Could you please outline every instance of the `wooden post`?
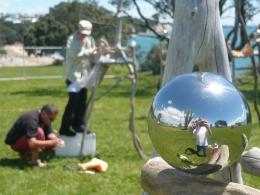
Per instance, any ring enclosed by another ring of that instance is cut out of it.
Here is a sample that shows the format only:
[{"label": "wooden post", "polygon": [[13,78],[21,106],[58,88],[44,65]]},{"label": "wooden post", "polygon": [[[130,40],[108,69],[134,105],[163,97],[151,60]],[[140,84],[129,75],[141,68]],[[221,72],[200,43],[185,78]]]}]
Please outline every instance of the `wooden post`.
[{"label": "wooden post", "polygon": [[122,23],[121,19],[122,15],[122,6],[123,6],[122,2],[123,4],[122,0],[118,0],[116,18],[116,29],[115,44],[115,48],[116,48],[120,49],[121,47],[122,29]]},{"label": "wooden post", "polygon": [[135,43],[131,45],[132,59],[132,63],[128,64],[128,68],[131,78],[131,87],[130,106],[129,125],[129,129],[131,132],[134,146],[139,155],[142,159],[147,159],[147,157],[143,148],[141,144],[140,140],[136,131],[135,120],[135,98],[137,87],[137,79],[136,60],[136,43]]}]

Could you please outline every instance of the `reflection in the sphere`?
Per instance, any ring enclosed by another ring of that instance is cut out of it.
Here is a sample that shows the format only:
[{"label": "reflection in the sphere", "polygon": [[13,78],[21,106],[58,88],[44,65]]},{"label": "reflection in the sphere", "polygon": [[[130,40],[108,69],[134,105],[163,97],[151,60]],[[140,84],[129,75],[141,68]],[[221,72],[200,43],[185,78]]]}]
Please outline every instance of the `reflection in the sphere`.
[{"label": "reflection in the sphere", "polygon": [[[195,134],[196,134],[196,145],[197,149],[196,153],[198,156],[203,156],[205,157],[207,156],[208,140],[207,138],[208,134],[212,135],[212,133],[209,125],[207,121],[207,120],[204,119],[200,117],[198,120],[193,121],[191,125],[192,133]],[[202,149],[203,153],[202,155],[200,153],[200,152]]]},{"label": "reflection in the sphere", "polygon": [[244,137],[249,138],[251,118],[249,108],[243,96],[230,82],[219,76],[209,73],[192,73],[179,76],[169,83],[157,93],[151,107],[148,118],[148,127],[150,137],[155,148],[162,157],[170,164],[175,167],[191,173],[202,174],[210,173],[218,170],[229,164],[233,163],[238,160],[244,149],[245,141]]}]

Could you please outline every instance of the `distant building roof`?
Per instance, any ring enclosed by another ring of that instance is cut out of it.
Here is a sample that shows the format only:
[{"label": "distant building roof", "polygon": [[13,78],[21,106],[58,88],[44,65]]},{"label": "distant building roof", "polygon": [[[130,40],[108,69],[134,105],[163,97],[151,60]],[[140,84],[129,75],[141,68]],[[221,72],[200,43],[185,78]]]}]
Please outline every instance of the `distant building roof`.
[{"label": "distant building roof", "polygon": [[25,21],[34,23],[38,21],[38,20],[41,15],[37,14],[32,15],[26,14],[10,14],[0,13],[0,18],[5,18],[7,22],[8,21],[15,23],[20,23],[25,22]]}]

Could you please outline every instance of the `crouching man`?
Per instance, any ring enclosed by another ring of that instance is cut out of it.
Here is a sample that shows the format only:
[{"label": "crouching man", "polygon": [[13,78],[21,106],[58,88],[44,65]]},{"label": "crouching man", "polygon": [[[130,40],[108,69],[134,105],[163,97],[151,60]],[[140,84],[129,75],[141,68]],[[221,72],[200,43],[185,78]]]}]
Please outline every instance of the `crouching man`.
[{"label": "crouching man", "polygon": [[55,120],[58,113],[57,107],[51,104],[48,104],[43,106],[40,110],[33,110],[25,113],[20,116],[16,121],[6,136],[5,143],[11,146],[14,151],[19,152],[21,157],[26,157],[30,156],[32,164],[42,168],[47,167],[47,163],[42,162],[39,158],[39,152],[44,152],[52,150],[56,147],[63,147],[64,143],[63,140],[59,139],[52,131],[51,123]]}]

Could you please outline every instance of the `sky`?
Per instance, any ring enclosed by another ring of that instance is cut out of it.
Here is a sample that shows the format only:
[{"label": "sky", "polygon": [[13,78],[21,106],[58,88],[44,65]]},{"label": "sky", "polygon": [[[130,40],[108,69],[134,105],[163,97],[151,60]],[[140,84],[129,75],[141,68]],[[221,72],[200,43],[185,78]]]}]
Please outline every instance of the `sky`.
[{"label": "sky", "polygon": [[[57,0],[0,0],[0,13],[17,13],[38,14],[44,14],[48,13],[49,8],[53,7],[61,2],[65,2],[67,1]],[[139,4],[143,11],[144,10],[145,10],[144,15],[149,18],[154,12],[153,8],[149,4],[144,1],[138,1]],[[221,21],[223,25],[233,25],[234,11],[229,11],[228,13],[223,16]],[[99,0],[99,5],[103,6],[112,11],[115,11],[115,7],[109,4],[109,0]],[[254,21],[247,23],[250,25],[258,25],[260,21],[260,14],[259,14],[252,20]],[[138,18],[137,10],[133,9],[128,12],[133,16]]]}]

